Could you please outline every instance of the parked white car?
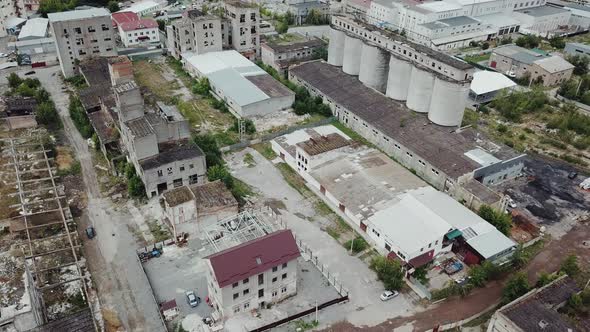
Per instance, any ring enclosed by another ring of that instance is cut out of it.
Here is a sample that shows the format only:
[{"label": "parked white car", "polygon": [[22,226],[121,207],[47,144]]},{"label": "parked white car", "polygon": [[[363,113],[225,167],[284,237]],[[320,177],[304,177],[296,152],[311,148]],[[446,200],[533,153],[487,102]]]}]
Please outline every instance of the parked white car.
[{"label": "parked white car", "polygon": [[383,301],[387,301],[399,295],[400,294],[396,291],[385,291],[380,295],[380,299]]}]

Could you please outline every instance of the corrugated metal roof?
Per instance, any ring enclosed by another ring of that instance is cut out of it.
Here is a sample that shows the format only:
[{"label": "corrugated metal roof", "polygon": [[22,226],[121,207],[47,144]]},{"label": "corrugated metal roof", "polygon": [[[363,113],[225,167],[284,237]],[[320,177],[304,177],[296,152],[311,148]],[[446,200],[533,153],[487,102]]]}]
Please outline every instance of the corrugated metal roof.
[{"label": "corrugated metal roof", "polygon": [[270,98],[253,84],[253,83],[246,79],[236,71],[230,68],[216,71],[207,75],[211,85],[223,90],[225,94],[241,106],[243,106],[264,100]]},{"label": "corrugated metal roof", "polygon": [[47,32],[48,24],[49,20],[45,18],[32,18],[34,19],[29,19],[26,23],[22,28],[18,36],[19,40],[27,38],[42,38],[46,36]]},{"label": "corrugated metal roof", "polygon": [[491,92],[513,87],[517,84],[504,75],[500,73],[489,71],[479,71],[474,73],[474,77],[472,82],[470,88],[476,95],[480,95]]},{"label": "corrugated metal roof", "polygon": [[483,257],[487,259],[501,252],[509,249],[515,247],[515,243],[495,228],[488,232],[472,238],[466,242]]},{"label": "corrugated metal roof", "polygon": [[563,58],[559,56],[551,56],[551,57],[540,59],[534,62],[536,64],[542,68],[550,73],[554,73],[568,70],[574,68],[574,66]]},{"label": "corrugated metal roof", "polygon": [[52,13],[48,14],[48,17],[51,22],[65,21],[72,20],[78,20],[87,18],[96,17],[106,16],[110,17],[110,13],[107,9],[103,8],[95,8],[91,9],[81,10],[76,10],[56,13]]}]

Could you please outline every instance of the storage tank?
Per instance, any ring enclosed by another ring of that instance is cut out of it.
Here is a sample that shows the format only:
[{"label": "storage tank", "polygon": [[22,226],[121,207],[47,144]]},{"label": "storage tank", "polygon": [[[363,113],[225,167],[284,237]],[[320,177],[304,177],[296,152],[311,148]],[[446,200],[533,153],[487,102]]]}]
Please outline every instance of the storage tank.
[{"label": "storage tank", "polygon": [[386,92],[387,96],[393,99],[402,101],[407,100],[409,84],[410,80],[411,80],[412,66],[410,62],[391,56],[389,63],[389,68]]},{"label": "storage tank", "polygon": [[330,34],[329,44],[328,51],[328,63],[335,66],[342,66],[343,62],[345,33],[341,31],[332,28]]},{"label": "storage tank", "polygon": [[434,88],[432,94],[431,103],[428,115],[429,120],[436,124],[444,126],[457,126],[461,125],[469,90],[469,83],[465,83],[449,82],[438,77],[435,79]]},{"label": "storage tank", "polygon": [[360,65],[362,44],[362,40],[348,36],[345,36],[344,49],[344,54],[342,67],[342,71],[350,75],[359,75]]},{"label": "storage tank", "polygon": [[384,51],[377,47],[365,44],[362,44],[361,59],[359,74],[359,80],[367,86],[383,93],[386,91],[390,55],[389,52]]},{"label": "storage tank", "polygon": [[[413,66],[410,79],[406,104],[408,108],[420,113],[426,113],[429,111],[434,82],[434,75],[426,71]],[[403,82],[399,83],[403,85]]]}]

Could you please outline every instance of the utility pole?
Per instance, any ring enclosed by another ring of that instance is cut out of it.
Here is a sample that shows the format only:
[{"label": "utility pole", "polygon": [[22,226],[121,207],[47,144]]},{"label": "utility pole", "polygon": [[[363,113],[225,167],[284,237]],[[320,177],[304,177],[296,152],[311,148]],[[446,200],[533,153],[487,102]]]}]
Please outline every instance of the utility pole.
[{"label": "utility pole", "polygon": [[318,319],[318,303],[316,299],[315,312],[315,321],[318,322],[319,322]]},{"label": "utility pole", "polygon": [[243,119],[239,118],[238,121],[238,125],[239,137],[240,141],[244,141],[245,139],[245,122]]},{"label": "utility pole", "polygon": [[354,240],[354,237],[351,241],[350,255],[351,254],[352,256],[353,250],[353,246],[355,238]]}]

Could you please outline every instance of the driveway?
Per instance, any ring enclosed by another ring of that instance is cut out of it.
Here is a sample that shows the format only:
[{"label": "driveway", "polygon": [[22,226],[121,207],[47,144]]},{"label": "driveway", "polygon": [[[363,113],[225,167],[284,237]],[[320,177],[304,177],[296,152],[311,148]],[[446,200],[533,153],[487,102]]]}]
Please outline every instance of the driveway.
[{"label": "driveway", "polygon": [[77,158],[80,162],[88,197],[88,206],[80,221],[81,225],[79,229],[83,230],[88,225],[94,225],[98,237],[90,241],[85,239],[84,247],[85,255],[96,286],[104,313],[105,309],[118,316],[123,328],[128,331],[164,331],[164,326],[159,317],[158,307],[154,300],[149,283],[137,258],[135,249],[139,246],[136,239],[130,231],[134,223],[134,217],[123,209],[116,208],[110,200],[101,198],[96,172],[86,140],[81,137],[69,116],[68,108],[69,100],[68,95],[61,90],[62,84],[59,77],[60,67],[56,66],[51,68],[36,69],[36,76],[51,95],[55,103],[64,124],[64,131],[76,153]]},{"label": "driveway", "polygon": [[[273,201],[278,200],[284,203],[286,209],[279,210],[283,219],[299,240],[303,241],[329,270],[331,274],[335,275],[350,292],[350,300],[347,304],[333,306],[323,310],[320,314],[320,326],[326,326],[345,319],[355,325],[374,325],[393,317],[410,315],[416,312],[417,308],[410,297],[404,294],[390,301],[382,302],[379,297],[383,290],[382,282],[378,281],[375,273],[361,260],[348,254],[347,250],[320,228],[321,224],[329,223],[329,221],[317,214],[312,205],[287,183],[278,169],[269,161],[253,149],[248,148],[227,157],[227,161],[233,175],[239,179],[256,188],[259,192],[261,200]],[[256,163],[255,167],[249,167],[243,163],[245,153],[251,153]]]}]

